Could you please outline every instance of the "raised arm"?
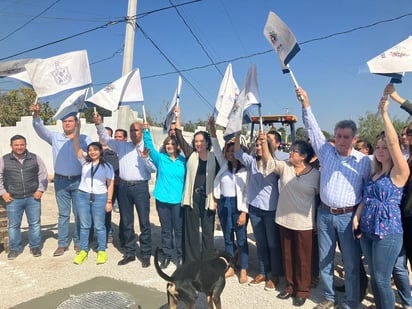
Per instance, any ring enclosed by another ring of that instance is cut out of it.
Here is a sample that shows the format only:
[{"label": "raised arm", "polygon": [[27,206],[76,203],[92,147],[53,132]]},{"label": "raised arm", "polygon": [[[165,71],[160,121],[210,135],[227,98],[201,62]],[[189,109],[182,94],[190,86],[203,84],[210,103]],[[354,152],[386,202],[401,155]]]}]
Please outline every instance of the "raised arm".
[{"label": "raised arm", "polygon": [[30,111],[31,111],[33,115],[33,119],[32,124],[34,129],[38,136],[44,140],[51,145],[52,143],[52,134],[44,125],[39,115],[40,115],[40,104],[35,102],[30,106]]},{"label": "raised arm", "polygon": [[145,122],[143,126],[144,130],[143,131],[143,139],[145,147],[148,149],[150,158],[152,158],[153,162],[156,166],[157,167],[159,163],[160,159],[160,154],[155,148],[153,144],[152,138],[150,130],[150,126],[148,122]]},{"label": "raised arm", "polygon": [[390,95],[391,99],[395,101],[397,103],[401,105],[399,106],[411,115],[412,115],[412,104],[407,100],[400,96],[396,90],[394,84],[390,83],[385,87],[384,94],[386,95]]},{"label": "raised arm", "polygon": [[81,129],[80,121],[76,121],[76,124],[75,133],[72,140],[74,151],[75,154],[78,159],[80,159],[84,157],[82,148],[80,146],[80,127]]},{"label": "raised arm", "polygon": [[386,141],[386,144],[394,165],[391,171],[391,177],[392,181],[396,186],[400,187],[405,185],[410,173],[409,168],[407,162],[404,157],[400,147],[399,142],[398,136],[394,128],[387,111],[389,103],[387,96],[383,96],[380,101],[379,106],[381,113],[383,121]]}]

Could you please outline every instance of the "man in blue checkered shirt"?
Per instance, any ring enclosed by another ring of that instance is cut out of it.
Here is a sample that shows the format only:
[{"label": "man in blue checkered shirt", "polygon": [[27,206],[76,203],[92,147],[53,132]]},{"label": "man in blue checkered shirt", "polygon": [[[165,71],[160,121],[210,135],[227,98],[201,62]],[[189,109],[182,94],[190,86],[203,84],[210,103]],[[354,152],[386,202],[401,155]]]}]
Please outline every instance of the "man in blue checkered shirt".
[{"label": "man in blue checkered shirt", "polygon": [[319,259],[320,277],[324,287],[324,300],[315,307],[315,309],[335,308],[336,302],[336,296],[333,285],[334,261],[336,244],[339,240],[345,271],[345,289],[346,293],[342,303],[342,308],[358,308],[360,301],[360,247],[358,241],[354,239],[352,232],[352,218],[358,205],[362,199],[363,184],[369,176],[371,168],[371,160],[366,156],[352,148],[357,139],[357,126],[352,120],[344,120],[337,123],[334,130],[335,144],[329,143],[323,134],[312,112],[307,94],[302,88],[296,88],[297,98],[302,104],[303,121],[314,149],[319,159],[321,168],[320,191],[321,202],[318,209],[317,224],[319,248]]}]

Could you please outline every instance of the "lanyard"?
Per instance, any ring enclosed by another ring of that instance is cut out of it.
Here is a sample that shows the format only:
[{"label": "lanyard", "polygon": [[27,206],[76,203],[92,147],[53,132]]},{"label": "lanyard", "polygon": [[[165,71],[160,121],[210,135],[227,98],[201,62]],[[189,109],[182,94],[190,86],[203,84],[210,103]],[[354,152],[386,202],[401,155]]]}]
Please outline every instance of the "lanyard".
[{"label": "lanyard", "polygon": [[95,169],[94,168],[93,163],[92,161],[91,172],[91,191],[93,194],[93,178],[97,171],[100,165],[100,161],[97,165]]}]

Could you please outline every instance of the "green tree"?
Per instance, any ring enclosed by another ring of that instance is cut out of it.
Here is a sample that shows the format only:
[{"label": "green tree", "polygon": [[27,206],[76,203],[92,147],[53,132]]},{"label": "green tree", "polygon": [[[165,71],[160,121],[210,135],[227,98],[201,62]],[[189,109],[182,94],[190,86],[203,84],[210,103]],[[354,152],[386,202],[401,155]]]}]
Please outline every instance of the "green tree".
[{"label": "green tree", "polygon": [[[12,90],[6,93],[0,93],[0,122],[1,126],[15,126],[16,122],[20,121],[22,116],[31,116],[30,106],[34,101],[36,97],[35,92],[31,89],[26,87],[22,87],[16,90]],[[53,117],[56,112],[56,109],[51,107],[48,102],[44,103],[41,103],[41,109],[40,116],[45,124],[54,124]]]},{"label": "green tree", "polygon": [[[373,144],[377,135],[383,131],[383,126],[381,116],[369,111],[363,116],[359,117],[358,122],[358,133],[360,138],[367,140]],[[399,133],[404,126],[408,125],[412,118],[409,116],[407,120],[403,121],[393,116],[392,122],[396,131]]]}]

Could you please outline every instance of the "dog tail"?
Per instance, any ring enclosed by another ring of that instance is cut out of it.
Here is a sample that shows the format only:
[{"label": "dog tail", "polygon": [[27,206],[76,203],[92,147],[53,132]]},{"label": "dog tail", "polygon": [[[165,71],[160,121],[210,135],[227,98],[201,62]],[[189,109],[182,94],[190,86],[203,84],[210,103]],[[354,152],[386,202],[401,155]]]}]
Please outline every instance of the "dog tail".
[{"label": "dog tail", "polygon": [[157,247],[155,252],[154,259],[154,264],[157,272],[160,277],[165,280],[169,282],[172,282],[172,278],[170,276],[163,272],[164,271],[160,268],[159,261],[159,254],[161,250],[159,247]]}]

